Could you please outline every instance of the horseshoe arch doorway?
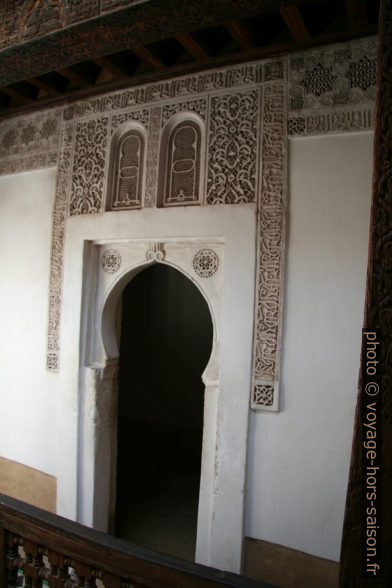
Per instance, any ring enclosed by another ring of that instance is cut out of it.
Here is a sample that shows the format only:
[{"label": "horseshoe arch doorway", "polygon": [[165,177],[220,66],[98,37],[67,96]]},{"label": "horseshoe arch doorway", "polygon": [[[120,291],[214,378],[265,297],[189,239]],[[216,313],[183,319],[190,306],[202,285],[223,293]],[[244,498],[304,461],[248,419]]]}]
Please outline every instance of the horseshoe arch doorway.
[{"label": "horseshoe arch doorway", "polygon": [[194,561],[196,541],[202,447],[204,391],[202,374],[210,358],[213,341],[213,323],[208,305],[200,291],[189,278],[169,265],[158,263],[145,268],[132,279],[123,290],[120,308],[121,329],[118,386],[118,407],[115,534],[138,545]]}]

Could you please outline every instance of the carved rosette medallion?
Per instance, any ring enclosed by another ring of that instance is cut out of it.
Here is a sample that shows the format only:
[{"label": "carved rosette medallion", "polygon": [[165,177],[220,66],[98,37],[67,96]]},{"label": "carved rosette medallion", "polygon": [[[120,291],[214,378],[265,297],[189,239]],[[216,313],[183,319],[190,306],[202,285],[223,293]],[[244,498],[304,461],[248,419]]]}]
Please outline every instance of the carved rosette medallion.
[{"label": "carved rosette medallion", "polygon": [[117,249],[108,249],[104,251],[102,257],[101,264],[104,271],[111,274],[116,273],[119,269],[121,265],[121,261],[122,261],[120,253]]},{"label": "carved rosette medallion", "polygon": [[219,266],[219,257],[215,251],[209,248],[203,248],[196,253],[193,259],[192,263],[195,273],[199,276],[203,278],[209,278],[213,276],[218,270]]}]

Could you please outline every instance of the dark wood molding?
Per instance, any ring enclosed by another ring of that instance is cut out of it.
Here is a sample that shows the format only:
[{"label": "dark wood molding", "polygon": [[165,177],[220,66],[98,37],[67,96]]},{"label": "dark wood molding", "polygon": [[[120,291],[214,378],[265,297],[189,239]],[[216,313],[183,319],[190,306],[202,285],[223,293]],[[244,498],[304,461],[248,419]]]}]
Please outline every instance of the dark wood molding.
[{"label": "dark wood molding", "polygon": [[382,448],[381,488],[382,494],[382,535],[378,534],[378,562],[382,567],[382,576],[362,579],[361,543],[363,530],[362,477],[362,401],[361,391],[362,383],[360,376],[358,399],[355,418],[353,443],[342,544],[340,586],[346,588],[367,587],[371,588],[392,586],[392,508],[391,504],[392,494],[392,175],[391,171],[392,147],[392,0],[383,0],[381,7],[377,106],[374,147],[373,192],[370,226],[370,234],[364,327],[368,329],[381,329],[381,351],[382,391],[381,413],[382,433],[378,443]]}]

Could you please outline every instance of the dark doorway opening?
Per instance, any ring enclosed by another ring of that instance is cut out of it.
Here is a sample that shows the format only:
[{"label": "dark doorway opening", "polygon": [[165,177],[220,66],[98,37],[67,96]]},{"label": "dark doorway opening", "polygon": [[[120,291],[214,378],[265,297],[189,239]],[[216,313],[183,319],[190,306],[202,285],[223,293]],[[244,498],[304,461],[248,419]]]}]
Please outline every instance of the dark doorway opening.
[{"label": "dark doorway opening", "polygon": [[116,535],[144,547],[193,561],[195,553],[202,445],[204,388],[201,378],[210,356],[213,337],[213,326],[208,305],[196,286],[180,272],[163,264],[155,264],[139,273],[126,287],[123,292],[120,355],[116,519]]}]

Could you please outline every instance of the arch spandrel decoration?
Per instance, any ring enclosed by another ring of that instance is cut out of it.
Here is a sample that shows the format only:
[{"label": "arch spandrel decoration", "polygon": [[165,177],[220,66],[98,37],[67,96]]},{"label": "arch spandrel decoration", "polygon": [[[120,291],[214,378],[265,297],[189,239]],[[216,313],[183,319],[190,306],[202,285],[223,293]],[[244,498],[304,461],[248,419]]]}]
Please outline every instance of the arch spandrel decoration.
[{"label": "arch spandrel decoration", "polygon": [[[88,304],[89,311],[88,324],[91,331],[86,338],[86,366],[105,366],[107,361],[114,359],[117,353],[117,344],[114,339],[115,333],[107,332],[115,322],[116,306],[123,288],[138,273],[153,263],[164,263],[178,270],[194,283],[205,299],[210,309],[214,327],[214,342],[218,337],[218,326],[214,317],[219,315],[218,311],[223,283],[223,244],[197,241],[187,243],[174,241],[160,242],[131,241],[121,243],[104,245],[92,244],[93,256],[96,260],[95,269],[88,279],[92,288],[94,304]],[[208,274],[199,272],[195,262],[206,251],[213,255],[214,267]]]},{"label": "arch spandrel decoration", "polygon": [[143,198],[144,168],[146,146],[145,133],[142,129],[142,126],[134,123],[128,123],[128,125],[120,127],[113,136],[111,147],[106,210],[128,210],[142,207]]}]

